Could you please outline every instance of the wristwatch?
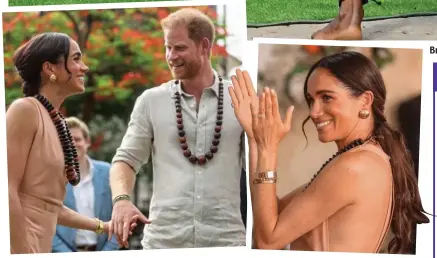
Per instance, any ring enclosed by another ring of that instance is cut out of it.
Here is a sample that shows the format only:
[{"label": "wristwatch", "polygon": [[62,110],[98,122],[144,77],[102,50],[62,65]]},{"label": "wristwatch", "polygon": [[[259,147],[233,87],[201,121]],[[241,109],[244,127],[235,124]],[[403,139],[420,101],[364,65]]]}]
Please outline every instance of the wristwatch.
[{"label": "wristwatch", "polygon": [[258,173],[258,178],[263,179],[277,179],[277,172],[275,171],[265,171],[267,172],[262,172]]}]

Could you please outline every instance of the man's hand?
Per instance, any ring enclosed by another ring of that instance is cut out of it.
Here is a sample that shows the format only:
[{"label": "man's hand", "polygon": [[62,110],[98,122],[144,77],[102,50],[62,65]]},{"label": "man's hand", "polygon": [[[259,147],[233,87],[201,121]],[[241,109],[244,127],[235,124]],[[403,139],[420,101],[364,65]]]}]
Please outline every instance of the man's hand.
[{"label": "man's hand", "polygon": [[115,234],[119,243],[123,247],[128,247],[128,243],[127,239],[131,232],[138,219],[145,224],[149,224],[152,222],[140,212],[138,208],[133,205],[130,201],[126,200],[120,200],[114,204],[111,223],[109,223],[109,240],[112,236],[112,234]]}]

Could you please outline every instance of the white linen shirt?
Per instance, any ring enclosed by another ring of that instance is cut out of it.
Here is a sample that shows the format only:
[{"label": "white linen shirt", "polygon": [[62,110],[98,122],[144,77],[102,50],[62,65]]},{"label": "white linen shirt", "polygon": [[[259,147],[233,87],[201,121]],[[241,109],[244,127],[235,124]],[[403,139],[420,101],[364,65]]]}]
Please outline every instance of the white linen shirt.
[{"label": "white linen shirt", "polygon": [[217,73],[212,86],[203,90],[197,113],[195,97],[183,92],[180,86],[173,80],[143,92],[136,101],[125,136],[112,162],[123,161],[130,165],[137,172],[148,160],[150,154],[152,154],[153,170],[153,192],[149,214],[152,223],[145,226],[142,244],[144,249],[245,246],[245,230],[240,211],[240,180],[244,151],[240,148],[243,131],[234,114],[228,89],[230,82],[223,80],[223,121],[219,147],[213,158],[204,165],[193,165],[183,154],[179,141],[175,105],[173,97],[176,91],[180,91],[184,128],[189,149],[197,156],[202,155],[209,151],[215,131],[219,90]]}]

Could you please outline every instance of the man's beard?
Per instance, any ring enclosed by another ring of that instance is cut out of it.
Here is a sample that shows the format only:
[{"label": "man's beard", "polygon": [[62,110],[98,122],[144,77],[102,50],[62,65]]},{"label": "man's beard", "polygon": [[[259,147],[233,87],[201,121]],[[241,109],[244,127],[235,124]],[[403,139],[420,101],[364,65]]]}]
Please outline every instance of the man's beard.
[{"label": "man's beard", "polygon": [[183,66],[183,72],[177,73],[172,70],[174,69],[171,69],[171,72],[174,79],[184,80],[185,79],[191,79],[197,76],[200,71],[201,67],[200,60],[192,60],[194,61],[185,62]]}]

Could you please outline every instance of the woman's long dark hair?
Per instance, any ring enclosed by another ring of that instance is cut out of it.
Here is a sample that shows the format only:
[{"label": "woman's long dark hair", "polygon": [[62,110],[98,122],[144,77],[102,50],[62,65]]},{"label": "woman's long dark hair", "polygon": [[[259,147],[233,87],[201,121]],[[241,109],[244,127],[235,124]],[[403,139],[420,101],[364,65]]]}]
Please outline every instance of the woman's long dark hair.
[{"label": "woman's long dark hair", "polygon": [[[403,135],[399,132],[395,130],[388,124],[384,114],[384,109],[386,98],[386,88],[381,74],[377,66],[368,57],[356,52],[343,52],[325,57],[314,64],[309,71],[304,84],[304,95],[308,105],[307,92],[309,76],[318,68],[322,68],[327,70],[349,90],[352,96],[357,97],[367,91],[371,91],[374,96],[374,101],[372,105],[372,111],[374,119],[374,127],[373,134],[385,153],[390,157],[394,186],[394,211],[391,225],[391,229],[394,234],[394,238],[389,244],[389,253],[405,253],[410,252],[415,243],[415,237],[414,235],[416,224],[429,223],[429,219],[425,214],[421,201],[418,189],[418,184],[414,169],[414,164],[409,152],[406,147]],[[302,130],[308,120],[309,116],[302,124]]]},{"label": "woman's long dark hair", "polygon": [[39,34],[33,37],[16,51],[13,57],[14,64],[22,80],[22,90],[25,97],[35,95],[39,93],[41,85],[41,75],[42,65],[47,61],[53,64],[58,64],[63,57],[66,72],[70,73],[67,67],[67,62],[70,49],[70,38],[68,35],[61,33],[51,32],[49,33],[45,33]]}]

